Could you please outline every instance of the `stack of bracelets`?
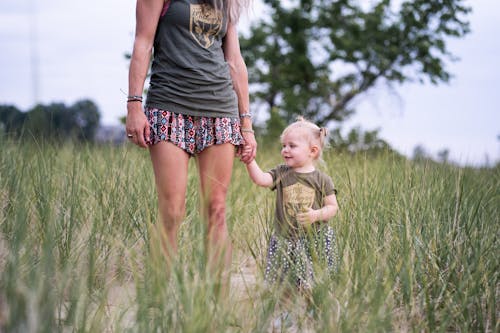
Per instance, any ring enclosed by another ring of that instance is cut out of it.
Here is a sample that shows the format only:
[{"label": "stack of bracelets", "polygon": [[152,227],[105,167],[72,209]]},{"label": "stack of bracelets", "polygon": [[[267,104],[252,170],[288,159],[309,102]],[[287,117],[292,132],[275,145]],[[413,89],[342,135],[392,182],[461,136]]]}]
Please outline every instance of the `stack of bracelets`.
[{"label": "stack of bracelets", "polygon": [[142,104],[143,99],[144,98],[140,95],[128,95],[127,98],[127,103],[132,102],[141,102]]},{"label": "stack of bracelets", "polygon": [[[246,112],[248,113],[243,113],[238,116],[241,118],[247,118],[252,119],[252,113],[250,112]],[[241,132],[244,133],[254,133],[254,131],[250,128],[241,128]]]}]

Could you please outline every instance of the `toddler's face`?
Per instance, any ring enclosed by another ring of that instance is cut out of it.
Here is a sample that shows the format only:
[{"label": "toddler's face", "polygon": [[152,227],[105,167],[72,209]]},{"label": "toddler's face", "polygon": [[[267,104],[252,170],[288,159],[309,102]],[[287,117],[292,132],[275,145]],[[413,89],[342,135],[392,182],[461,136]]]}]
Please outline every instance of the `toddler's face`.
[{"label": "toddler's face", "polygon": [[311,147],[307,139],[307,136],[303,129],[298,128],[289,131],[282,136],[282,145],[281,154],[287,166],[294,168],[302,167],[314,162],[313,161],[313,156]]}]

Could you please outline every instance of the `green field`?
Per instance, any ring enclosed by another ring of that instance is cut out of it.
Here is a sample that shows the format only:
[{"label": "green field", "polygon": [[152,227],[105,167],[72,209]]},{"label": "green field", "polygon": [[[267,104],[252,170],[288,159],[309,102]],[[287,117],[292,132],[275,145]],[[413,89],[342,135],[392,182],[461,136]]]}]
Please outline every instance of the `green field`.
[{"label": "green field", "polygon": [[[187,201],[188,214],[181,229],[178,264],[167,278],[163,258],[158,250],[158,234],[155,227],[156,209],[154,182],[148,152],[131,146],[21,145],[0,140],[0,332],[268,332],[276,313],[277,291],[265,289],[262,270],[273,210],[273,192],[252,185],[241,162],[236,162],[228,202],[228,220],[234,247],[231,289],[227,298],[218,297],[215,284],[205,272],[203,224],[197,211],[198,203],[196,169],[192,162]],[[307,332],[499,332],[500,260],[500,168],[473,169],[429,162],[414,163],[389,153],[375,155],[339,153],[333,149],[325,153],[325,168],[337,185],[340,213],[331,221],[337,233],[340,262],[338,274],[331,280],[320,280],[313,290],[311,302],[306,309],[299,296],[291,312],[295,320],[288,331]],[[265,170],[280,162],[278,151],[262,145],[257,160]]]}]

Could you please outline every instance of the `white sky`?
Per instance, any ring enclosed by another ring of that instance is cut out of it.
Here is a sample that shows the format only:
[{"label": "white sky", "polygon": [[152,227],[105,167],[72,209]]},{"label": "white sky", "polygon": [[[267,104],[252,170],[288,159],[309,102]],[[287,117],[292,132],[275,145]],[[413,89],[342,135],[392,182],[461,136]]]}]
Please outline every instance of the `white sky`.
[{"label": "white sky", "polygon": [[[128,64],[124,56],[132,47],[135,18],[135,0],[93,0],[79,1],[57,0],[1,0],[0,8],[0,104],[13,104],[25,112],[37,102],[43,103],[62,102],[68,105],[86,97],[96,102],[101,112],[103,124],[118,124],[118,119],[125,114],[125,95],[127,91]],[[500,72],[498,62],[500,51],[500,0],[470,0],[473,10],[470,17],[472,32],[463,39],[449,40],[449,50],[461,60],[449,65],[449,70],[454,76],[450,83],[436,86],[415,84],[407,84],[389,89],[382,85],[360,98],[356,115],[345,124],[347,128],[358,126],[366,130],[380,128],[380,136],[402,153],[411,156],[415,145],[422,145],[429,153],[434,154],[445,148],[449,149],[452,160],[465,164],[482,165],[488,156],[490,162],[500,160]],[[262,8],[258,5],[242,23],[243,30],[245,22],[261,15]],[[34,89],[34,77],[38,78],[38,90]],[[32,63],[38,64],[36,72]],[[37,28],[33,35],[33,27]]]}]

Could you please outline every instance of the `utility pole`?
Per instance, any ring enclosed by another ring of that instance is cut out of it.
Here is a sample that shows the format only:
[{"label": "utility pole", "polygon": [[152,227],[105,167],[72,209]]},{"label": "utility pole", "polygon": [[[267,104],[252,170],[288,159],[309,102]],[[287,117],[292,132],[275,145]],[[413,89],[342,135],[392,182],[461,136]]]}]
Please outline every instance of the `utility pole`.
[{"label": "utility pole", "polygon": [[36,0],[29,0],[30,8],[29,18],[30,22],[30,64],[31,76],[32,94],[33,106],[39,104],[39,65],[38,42],[38,9],[37,5]]}]

